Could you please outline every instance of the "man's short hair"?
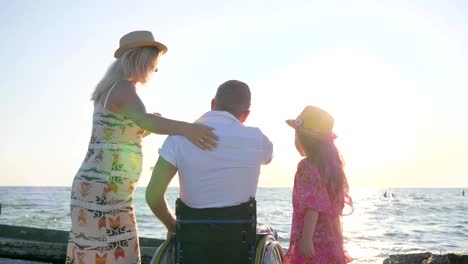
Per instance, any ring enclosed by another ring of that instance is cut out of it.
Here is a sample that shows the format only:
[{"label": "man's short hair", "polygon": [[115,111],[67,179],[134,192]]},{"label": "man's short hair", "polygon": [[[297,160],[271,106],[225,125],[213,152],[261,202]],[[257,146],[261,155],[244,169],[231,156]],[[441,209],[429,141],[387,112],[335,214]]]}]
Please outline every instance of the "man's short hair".
[{"label": "man's short hair", "polygon": [[219,86],[215,98],[214,97],[215,105],[215,110],[226,111],[238,118],[244,113],[249,110],[251,102],[251,93],[249,87],[246,83],[236,80],[230,80],[225,82]]}]

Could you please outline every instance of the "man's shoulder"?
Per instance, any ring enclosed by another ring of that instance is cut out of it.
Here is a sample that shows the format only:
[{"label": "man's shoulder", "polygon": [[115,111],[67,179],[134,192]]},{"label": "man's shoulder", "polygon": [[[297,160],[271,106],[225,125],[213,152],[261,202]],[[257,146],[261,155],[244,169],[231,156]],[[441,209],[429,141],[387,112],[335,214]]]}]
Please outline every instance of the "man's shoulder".
[{"label": "man's shoulder", "polygon": [[166,139],[167,140],[179,140],[184,138],[184,136],[180,135],[168,135]]},{"label": "man's shoulder", "polygon": [[183,136],[179,135],[168,135],[165,140],[163,146],[164,147],[170,146],[174,146],[183,142],[185,138]]},{"label": "man's shoulder", "polygon": [[263,132],[259,127],[248,126],[244,126],[243,129],[245,129],[246,133],[252,134],[252,135],[260,137],[266,137],[266,136]]}]

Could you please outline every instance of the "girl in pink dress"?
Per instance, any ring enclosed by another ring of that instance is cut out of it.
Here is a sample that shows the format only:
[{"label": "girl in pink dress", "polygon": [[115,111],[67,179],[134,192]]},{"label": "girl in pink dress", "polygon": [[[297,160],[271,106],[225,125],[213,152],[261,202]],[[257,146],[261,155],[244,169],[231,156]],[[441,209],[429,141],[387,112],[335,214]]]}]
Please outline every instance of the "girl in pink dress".
[{"label": "girl in pink dress", "polygon": [[288,125],[295,128],[295,144],[298,151],[305,158],[299,162],[295,178],[292,198],[293,202],[293,215],[289,249],[284,258],[283,264],[293,263],[336,264],[347,263],[352,260],[344,249],[341,222],[341,218],[345,204],[349,205],[352,211],[352,200],[348,193],[348,183],[343,168],[343,162],[334,141],[336,135],[332,132],[334,120],[330,114],[320,108],[312,106],[307,106],[296,120],[286,120]]}]

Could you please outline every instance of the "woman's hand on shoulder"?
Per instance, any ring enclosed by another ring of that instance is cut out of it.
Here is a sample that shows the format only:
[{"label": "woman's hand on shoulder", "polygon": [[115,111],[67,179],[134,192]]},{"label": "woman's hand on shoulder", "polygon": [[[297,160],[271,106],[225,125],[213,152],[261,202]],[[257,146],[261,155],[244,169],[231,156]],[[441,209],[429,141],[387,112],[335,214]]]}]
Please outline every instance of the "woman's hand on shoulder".
[{"label": "woman's hand on shoulder", "polygon": [[219,138],[211,131],[214,129],[200,124],[194,124],[177,121],[164,118],[158,113],[150,114],[146,112],[146,108],[136,92],[134,84],[128,81],[119,81],[115,89],[116,91],[112,93],[111,98],[112,106],[119,110],[115,112],[124,114],[134,122],[141,128],[152,132],[153,133],[171,135],[182,135],[202,150],[210,150],[214,149]]},{"label": "woman's hand on shoulder", "polygon": [[217,142],[220,138],[215,134],[213,132],[213,128],[197,123],[193,124],[187,123],[186,129],[184,129],[183,136],[187,138],[191,142],[198,147],[203,150],[212,150],[217,147]]}]

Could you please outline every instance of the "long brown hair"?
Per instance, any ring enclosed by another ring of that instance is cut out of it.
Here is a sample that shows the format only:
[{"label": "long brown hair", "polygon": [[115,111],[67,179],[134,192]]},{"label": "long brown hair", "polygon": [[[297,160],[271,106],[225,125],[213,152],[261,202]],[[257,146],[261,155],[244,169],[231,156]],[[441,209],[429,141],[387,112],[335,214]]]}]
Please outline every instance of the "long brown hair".
[{"label": "long brown hair", "polygon": [[349,187],[344,169],[344,161],[342,156],[335,144],[333,140],[320,140],[316,139],[305,132],[296,131],[298,139],[308,159],[312,161],[317,167],[322,178],[325,179],[327,191],[331,201],[339,209],[342,216],[345,205],[349,206],[351,210],[349,214],[351,214],[353,210],[353,203],[352,199],[349,195]]}]

